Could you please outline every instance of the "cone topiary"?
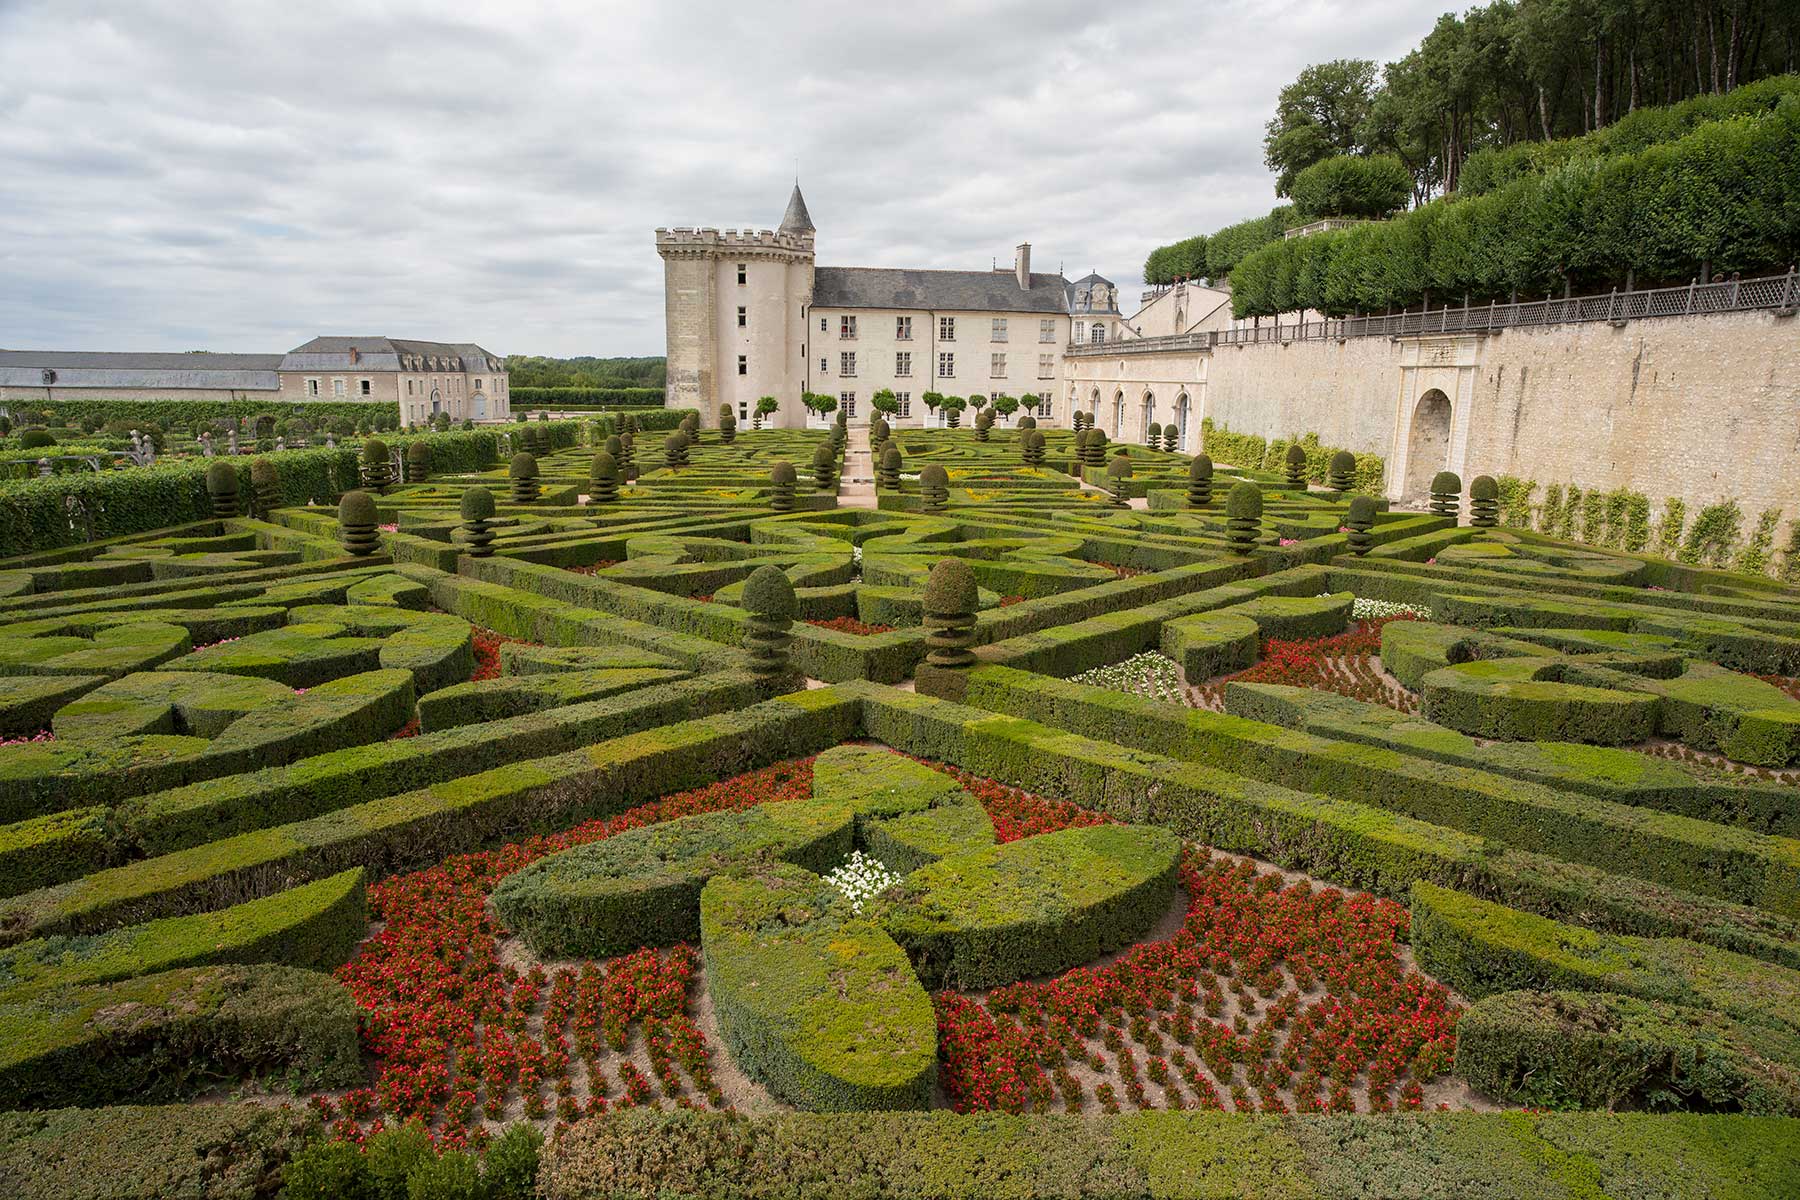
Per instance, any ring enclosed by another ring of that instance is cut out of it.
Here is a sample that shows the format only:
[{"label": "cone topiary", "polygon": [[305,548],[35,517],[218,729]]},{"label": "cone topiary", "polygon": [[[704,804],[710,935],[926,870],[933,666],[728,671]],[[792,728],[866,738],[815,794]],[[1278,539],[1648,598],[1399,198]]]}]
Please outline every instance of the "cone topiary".
[{"label": "cone topiary", "polygon": [[1108,438],[1104,431],[1092,427],[1087,432],[1082,446],[1084,466],[1099,468],[1105,466]]},{"label": "cone topiary", "polygon": [[900,486],[900,477],[903,466],[903,457],[897,446],[890,444],[882,451],[878,473],[878,486],[884,489],[897,490]]},{"label": "cone topiary", "polygon": [[772,464],[770,474],[771,487],[770,506],[777,513],[793,512],[795,505],[795,488],[797,477],[795,469],[791,463],[779,460]]},{"label": "cone topiary", "polygon": [[589,493],[590,503],[611,504],[619,500],[619,474],[616,460],[608,452],[603,451],[594,455],[591,463]]},{"label": "cone topiary", "polygon": [[977,661],[973,651],[979,595],[977,583],[969,565],[959,558],[942,558],[931,568],[923,593],[923,624],[926,630],[927,662],[935,668],[966,669]]},{"label": "cone topiary", "polygon": [[1471,514],[1471,526],[1491,529],[1499,524],[1499,488],[1496,480],[1485,474],[1472,479],[1470,486]]},{"label": "cone topiary", "polygon": [[1305,448],[1295,442],[1288,447],[1285,455],[1284,468],[1285,472],[1284,485],[1287,489],[1304,490],[1308,487],[1306,475],[1307,459]]},{"label": "cone topiary", "polygon": [[923,511],[929,512],[941,512],[946,507],[948,498],[948,474],[940,464],[927,464],[921,471],[919,478]]},{"label": "cone topiary", "polygon": [[1214,464],[1208,455],[1200,454],[1189,463],[1187,501],[1190,508],[1203,508],[1210,504],[1212,496]]},{"label": "cone topiary", "polygon": [[1430,510],[1434,515],[1455,520],[1460,516],[1460,505],[1461,481],[1456,473],[1447,470],[1436,473],[1430,484]]},{"label": "cone topiary", "polygon": [[482,487],[469,487],[462,495],[460,507],[462,522],[463,540],[471,557],[486,557],[492,554],[491,544],[495,537],[492,521],[495,511],[495,503],[491,492]]},{"label": "cone topiary", "polygon": [[1128,457],[1114,457],[1106,470],[1112,485],[1112,503],[1118,507],[1128,507],[1128,502],[1125,492],[1124,480],[1129,479],[1133,473],[1132,463]]},{"label": "cone topiary", "polygon": [[257,515],[265,519],[281,504],[279,474],[274,464],[267,459],[259,458],[251,462],[250,475]]},{"label": "cone topiary", "polygon": [[209,496],[213,517],[230,518],[238,515],[239,480],[234,464],[220,459],[208,465],[205,475],[205,485]]},{"label": "cone topiary", "polygon": [[1228,546],[1232,552],[1242,555],[1249,554],[1255,546],[1260,530],[1263,501],[1261,490],[1256,484],[1247,481],[1236,484],[1228,494],[1226,504]]},{"label": "cone topiary", "polygon": [[540,494],[538,481],[539,469],[535,456],[522,450],[512,458],[509,468],[512,502],[518,504],[530,504],[536,502]]},{"label": "cone topiary", "polygon": [[431,455],[429,446],[424,441],[413,441],[408,445],[406,455],[408,482],[419,483],[428,481],[430,475]]},{"label": "cone topiary", "polygon": [[748,576],[742,590],[740,604],[749,614],[743,644],[751,659],[751,672],[761,683],[772,684],[784,679],[790,671],[788,649],[792,640],[790,629],[799,606],[792,584],[780,569],[772,565],[762,565]]},{"label": "cone topiary", "polygon": [[1040,431],[1033,428],[1025,431],[1022,437],[1022,455],[1027,466],[1041,467],[1045,460],[1045,435]]},{"label": "cone topiary", "polygon": [[830,445],[822,444],[815,450],[813,465],[816,490],[823,492],[835,492],[837,485],[837,457]]},{"label": "cone topiary", "polygon": [[1351,498],[1345,523],[1348,544],[1353,553],[1358,556],[1366,555],[1372,547],[1373,541],[1370,531],[1375,521],[1376,507],[1374,499],[1367,495],[1359,495]]},{"label": "cone topiary", "polygon": [[365,488],[384,495],[394,482],[394,474],[388,447],[381,439],[371,438],[362,445],[360,477]]},{"label": "cone topiary", "polygon": [[1329,463],[1327,484],[1331,490],[1341,496],[1353,490],[1355,483],[1356,462],[1354,453],[1341,449],[1332,456]]},{"label": "cone topiary", "polygon": [[348,554],[365,557],[379,549],[380,537],[378,529],[379,519],[377,507],[373,496],[361,490],[353,490],[342,496],[338,511],[341,543]]}]

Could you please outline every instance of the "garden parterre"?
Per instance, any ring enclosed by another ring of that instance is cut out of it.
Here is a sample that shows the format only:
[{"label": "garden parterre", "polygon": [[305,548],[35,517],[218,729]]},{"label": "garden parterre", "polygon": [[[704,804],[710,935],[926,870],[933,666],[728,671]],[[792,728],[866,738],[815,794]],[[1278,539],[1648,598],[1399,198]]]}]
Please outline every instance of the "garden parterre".
[{"label": "garden parterre", "polygon": [[[509,428],[493,454],[410,483],[364,478],[374,510],[279,504],[0,561],[0,1103],[17,1111],[0,1142],[71,1147],[106,1123],[157,1122],[177,1146],[245,1124],[244,1195],[273,1186],[307,1126],[385,1155],[395,1128],[419,1120],[439,1151],[480,1150],[518,1121],[555,1133],[539,1180],[551,1195],[654,1194],[658,1169],[679,1189],[728,1145],[775,1178],[828,1187],[806,1139],[837,1136],[854,1162],[887,1137],[917,1147],[1000,1160],[1049,1144],[1120,1184],[1058,1182],[1066,1194],[1220,1195],[1217,1163],[1332,1196],[1397,1139],[1470,1164],[1556,1153],[1600,1195],[1635,1195],[1643,1156],[1701,1155],[1743,1195],[1791,1169],[1800,1091],[1800,801],[1787,771],[1800,757],[1800,597],[1768,581],[1383,510],[1358,545],[1341,495],[1222,465],[1199,503],[1189,458],[1134,445],[1124,474],[1052,429],[1035,463],[1015,430],[895,432],[902,467],[866,508],[840,504],[841,463],[866,431],[665,432],[588,423],[564,432]],[[871,1118],[848,1142],[804,1113],[937,1109],[937,1116]],[[1488,1109],[1641,1109],[1582,1126]],[[54,1186],[0,1151],[0,1176],[32,1195]],[[624,1168],[649,1136],[670,1147],[663,1168]],[[930,1192],[896,1176],[871,1195]]]}]

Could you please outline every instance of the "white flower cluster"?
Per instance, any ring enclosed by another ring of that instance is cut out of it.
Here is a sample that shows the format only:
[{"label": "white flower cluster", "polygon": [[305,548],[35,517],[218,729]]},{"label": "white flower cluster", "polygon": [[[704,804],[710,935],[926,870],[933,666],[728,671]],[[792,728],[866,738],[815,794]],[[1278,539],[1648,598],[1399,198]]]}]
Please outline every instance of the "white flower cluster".
[{"label": "white flower cluster", "polygon": [[866,902],[901,881],[900,876],[889,870],[882,863],[856,850],[848,860],[826,876],[826,880],[849,900],[853,912],[860,913]]},{"label": "white flower cluster", "polygon": [[1185,704],[1186,700],[1176,662],[1160,652],[1147,651],[1115,664],[1090,670],[1071,677],[1071,682],[1107,688],[1170,703]]},{"label": "white flower cluster", "polygon": [[[1420,620],[1429,621],[1433,619],[1432,612],[1428,607],[1397,602],[1358,597],[1353,599],[1352,618],[1361,621],[1406,615],[1410,615]],[[1321,598],[1332,593],[1320,593]]]}]

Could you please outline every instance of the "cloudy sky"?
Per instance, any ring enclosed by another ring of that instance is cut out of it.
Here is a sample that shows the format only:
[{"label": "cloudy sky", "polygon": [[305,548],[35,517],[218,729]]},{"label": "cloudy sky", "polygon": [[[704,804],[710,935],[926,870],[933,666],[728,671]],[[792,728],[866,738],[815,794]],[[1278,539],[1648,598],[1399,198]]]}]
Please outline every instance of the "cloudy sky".
[{"label": "cloudy sky", "polygon": [[1152,246],[1267,210],[1274,200],[1259,141],[1278,89],[1307,63],[1345,55],[1393,59],[1421,39],[1448,0],[1194,0],[1113,5],[1045,0],[926,4],[593,3],[183,0],[0,0],[0,347],[281,352],[320,332],[477,341],[502,354],[662,354],[662,277],[651,234],[658,225],[774,226],[798,165],[824,264],[981,268],[1030,239],[1038,270],[1100,271],[1133,297]]}]

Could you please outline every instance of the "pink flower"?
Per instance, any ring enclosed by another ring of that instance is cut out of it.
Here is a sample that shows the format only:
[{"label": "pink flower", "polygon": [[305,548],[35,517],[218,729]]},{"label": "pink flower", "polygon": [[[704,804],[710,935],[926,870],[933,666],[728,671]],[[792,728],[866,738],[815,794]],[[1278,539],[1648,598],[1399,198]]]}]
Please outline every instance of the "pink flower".
[{"label": "pink flower", "polygon": [[1428,559],[1426,565],[1435,565],[1436,561],[1435,555],[1434,557]]},{"label": "pink flower", "polygon": [[1284,547],[1298,544],[1299,539],[1293,538],[1280,538],[1277,545]]}]

